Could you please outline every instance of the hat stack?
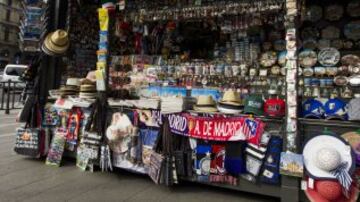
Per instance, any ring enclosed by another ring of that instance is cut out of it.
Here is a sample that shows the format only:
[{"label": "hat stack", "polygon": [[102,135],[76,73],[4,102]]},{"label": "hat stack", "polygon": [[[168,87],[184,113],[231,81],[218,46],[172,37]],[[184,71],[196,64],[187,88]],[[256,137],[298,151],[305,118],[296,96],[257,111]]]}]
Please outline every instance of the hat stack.
[{"label": "hat stack", "polygon": [[208,95],[200,95],[197,100],[197,102],[195,106],[194,105],[194,110],[200,112],[217,112],[216,104],[212,96]]},{"label": "hat stack", "polygon": [[91,82],[90,80],[84,79],[81,82],[79,97],[85,99],[95,99],[97,94],[96,87],[95,83]]},{"label": "hat stack", "polygon": [[231,114],[241,113],[243,110],[243,106],[240,97],[236,92],[232,90],[229,90],[225,92],[222,99],[218,102],[218,110],[221,112]]},{"label": "hat stack", "polygon": [[62,86],[60,89],[60,95],[63,97],[72,96],[76,96],[78,94],[80,85],[80,79],[76,78],[68,78],[65,86]]},{"label": "hat stack", "polygon": [[52,56],[59,56],[65,53],[68,49],[70,44],[69,40],[68,33],[64,30],[59,29],[54,32],[48,34],[45,39],[42,46],[42,49],[45,54]]}]

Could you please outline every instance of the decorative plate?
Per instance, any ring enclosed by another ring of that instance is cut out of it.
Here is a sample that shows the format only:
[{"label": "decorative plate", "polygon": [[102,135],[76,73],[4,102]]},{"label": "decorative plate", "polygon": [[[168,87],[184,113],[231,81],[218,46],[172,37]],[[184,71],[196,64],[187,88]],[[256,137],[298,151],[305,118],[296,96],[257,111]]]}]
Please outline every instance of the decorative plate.
[{"label": "decorative plate", "polygon": [[350,66],[349,71],[350,69],[351,74],[356,75],[358,75],[360,72],[360,66]]},{"label": "decorative plate", "polygon": [[287,51],[283,51],[279,53],[278,56],[278,63],[280,66],[284,66],[286,65],[287,57],[286,59],[287,53]]},{"label": "decorative plate", "polygon": [[303,47],[304,49],[308,49],[312,50],[316,49],[317,45],[317,41],[314,39],[306,39],[308,40],[304,40],[303,43]]},{"label": "decorative plate", "polygon": [[314,22],[318,21],[322,18],[323,14],[323,12],[322,7],[318,6],[311,6],[306,13],[306,20],[308,20],[312,22]]},{"label": "decorative plate", "polygon": [[325,27],[321,32],[321,35],[323,39],[336,39],[340,38],[340,29],[334,26],[329,26]]},{"label": "decorative plate", "polygon": [[350,77],[348,80],[351,86],[360,86],[360,75],[357,75]]},{"label": "decorative plate", "polygon": [[329,48],[331,44],[331,41],[326,39],[320,39],[317,44],[317,48],[320,50],[325,48]]},{"label": "decorative plate", "polygon": [[353,0],[355,1],[350,2],[348,5],[346,10],[348,15],[352,17],[359,17],[360,15],[360,2],[357,0]]},{"label": "decorative plate", "polygon": [[325,8],[325,19],[329,20],[330,21],[335,21],[340,20],[343,15],[344,11],[344,8],[340,5],[330,5]]},{"label": "decorative plate", "polygon": [[303,29],[301,33],[301,36],[303,40],[309,39],[312,38],[316,38],[320,36],[319,30],[317,28],[313,27],[307,27]]},{"label": "decorative plate", "polygon": [[337,49],[333,48],[324,48],[319,52],[318,57],[319,63],[324,66],[335,66],[340,60],[340,53]]},{"label": "decorative plate", "polygon": [[331,47],[333,47],[339,50],[343,48],[344,47],[344,43],[343,40],[339,39],[334,39],[336,40],[332,40],[331,43]]},{"label": "decorative plate", "polygon": [[307,67],[309,68],[305,68],[303,71],[303,75],[306,77],[310,77],[313,76],[314,72],[314,71],[311,67]]},{"label": "decorative plate", "polygon": [[264,53],[261,56],[260,60],[260,64],[265,67],[270,67],[274,65],[276,63],[277,59],[277,53],[273,51],[268,51]]},{"label": "decorative plate", "polygon": [[344,30],[344,35],[349,39],[355,40],[359,40],[360,38],[360,21],[358,20],[356,21],[352,21],[349,23],[345,25]]},{"label": "decorative plate", "polygon": [[350,54],[343,56],[341,59],[341,64],[344,65],[356,65],[360,62],[360,58],[357,55]]},{"label": "decorative plate", "polygon": [[315,51],[309,50],[306,50],[302,51],[299,55],[299,62],[301,66],[307,68],[305,67],[310,67],[314,66],[317,62],[317,55]]},{"label": "decorative plate", "polygon": [[334,83],[338,86],[344,86],[348,84],[348,78],[344,76],[338,76],[334,78]]}]

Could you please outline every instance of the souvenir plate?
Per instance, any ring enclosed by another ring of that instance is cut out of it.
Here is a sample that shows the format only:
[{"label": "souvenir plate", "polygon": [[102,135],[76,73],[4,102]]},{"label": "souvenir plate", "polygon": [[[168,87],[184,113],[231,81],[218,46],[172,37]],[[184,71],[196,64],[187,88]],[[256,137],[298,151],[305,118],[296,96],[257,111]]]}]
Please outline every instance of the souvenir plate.
[{"label": "souvenir plate", "polygon": [[347,7],[347,14],[352,17],[359,17],[360,15],[360,2],[357,0],[353,0],[355,1],[350,2]]},{"label": "souvenir plate", "polygon": [[305,68],[303,71],[303,75],[306,77],[310,77],[314,74],[314,70],[313,69],[309,67],[310,68]]},{"label": "souvenir plate", "polygon": [[344,35],[349,39],[355,40],[359,40],[360,38],[360,21],[358,20],[356,21],[352,21],[349,23],[345,25],[344,30]]},{"label": "souvenir plate", "polygon": [[308,49],[312,50],[316,49],[317,45],[317,41],[314,39],[306,39],[308,40],[304,40],[303,43],[303,47],[304,49]]},{"label": "souvenir plate", "polygon": [[283,51],[279,53],[278,58],[278,64],[282,66],[285,66],[286,65],[287,57],[286,59],[287,53],[287,51]]},{"label": "souvenir plate", "polygon": [[307,27],[303,29],[301,33],[301,36],[303,40],[309,39],[312,38],[316,38],[320,36],[320,34],[317,28],[313,27]]},{"label": "souvenir plate", "polygon": [[348,78],[344,76],[338,76],[334,78],[334,83],[338,86],[344,86],[348,84]]},{"label": "souvenir plate", "polygon": [[329,48],[331,44],[331,41],[326,39],[320,39],[317,44],[319,46],[317,46],[319,50],[326,48]]},{"label": "souvenir plate", "polygon": [[317,62],[317,56],[315,51],[309,50],[306,50],[302,51],[299,55],[299,62],[301,66],[307,68],[305,67],[310,67],[314,66]]},{"label": "souvenir plate", "polygon": [[340,60],[340,53],[337,49],[333,48],[326,48],[324,49],[323,49],[319,52],[318,57],[319,63],[324,66],[335,66]]},{"label": "souvenir plate", "polygon": [[270,67],[274,65],[276,63],[277,59],[277,53],[273,51],[268,51],[264,53],[261,56],[260,60],[260,64],[265,67]]},{"label": "souvenir plate", "polygon": [[360,86],[360,75],[357,75],[350,77],[348,80],[351,86]]},{"label": "souvenir plate", "polygon": [[340,29],[334,26],[329,26],[325,27],[321,32],[321,35],[323,39],[336,39],[340,38]]},{"label": "souvenir plate", "polygon": [[311,6],[306,13],[306,20],[308,20],[312,22],[315,22],[321,19],[323,15],[323,12],[322,7],[318,6]]},{"label": "souvenir plate", "polygon": [[335,21],[340,20],[343,15],[344,11],[344,8],[340,5],[330,5],[325,8],[325,19],[329,20],[330,21]]},{"label": "souvenir plate", "polygon": [[343,56],[341,59],[341,64],[344,65],[356,65],[360,62],[360,58],[357,55],[350,54]]}]

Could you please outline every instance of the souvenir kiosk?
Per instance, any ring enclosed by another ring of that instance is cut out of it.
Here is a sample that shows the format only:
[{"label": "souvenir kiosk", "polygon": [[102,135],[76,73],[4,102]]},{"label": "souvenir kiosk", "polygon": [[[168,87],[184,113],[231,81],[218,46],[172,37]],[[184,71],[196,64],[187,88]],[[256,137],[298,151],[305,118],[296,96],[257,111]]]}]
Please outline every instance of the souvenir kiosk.
[{"label": "souvenir kiosk", "polygon": [[[102,171],[112,171],[114,167],[148,175],[157,184],[171,186],[184,180],[279,198],[283,201],[298,201],[307,198],[312,201],[329,198],[330,193],[334,193],[331,200],[355,201],[357,197],[355,155],[360,136],[355,132],[359,128],[357,110],[360,60],[357,51],[360,25],[357,20],[360,3],[356,1],[336,2],[331,5],[324,1],[266,0],[229,2],[225,1],[115,1],[87,2],[69,0],[49,2],[55,11],[55,28],[45,37],[42,49],[48,56],[44,56],[55,64],[50,69],[58,71],[54,84],[42,86],[38,107],[41,114],[31,128],[17,130],[16,151],[20,154],[36,156],[47,156],[46,164],[59,166],[64,155],[75,156],[77,166],[83,170],[100,167]],[[37,137],[40,143],[29,152],[21,138],[25,131]],[[337,158],[330,164],[313,164],[315,156],[320,163]],[[47,75],[43,69],[39,81],[46,81]],[[336,187],[332,190],[323,190],[328,186]],[[318,147],[323,140],[323,148]]]}]

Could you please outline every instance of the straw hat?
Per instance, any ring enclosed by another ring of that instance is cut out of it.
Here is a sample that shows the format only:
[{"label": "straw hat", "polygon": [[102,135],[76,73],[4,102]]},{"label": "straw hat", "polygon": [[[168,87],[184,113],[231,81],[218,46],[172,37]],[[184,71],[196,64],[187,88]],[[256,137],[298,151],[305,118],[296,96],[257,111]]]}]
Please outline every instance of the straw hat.
[{"label": "straw hat", "polygon": [[236,92],[232,90],[229,90],[225,92],[222,99],[218,102],[225,105],[240,106],[242,105],[242,100],[241,102],[240,97],[237,92]]},{"label": "straw hat", "polygon": [[316,179],[320,179],[337,180],[343,186],[345,190],[349,191],[350,185],[352,181],[351,175],[354,171],[355,167],[355,157],[353,152],[349,144],[343,139],[341,137],[334,134],[323,134],[314,137],[308,140],[305,144],[303,150],[304,164],[307,172],[310,177]]},{"label": "straw hat", "polygon": [[360,134],[357,132],[349,132],[342,135],[341,135],[350,145],[353,149],[356,157],[356,162],[359,166],[360,164]]},{"label": "straw hat", "polygon": [[200,95],[198,98],[196,105],[195,104],[194,109],[195,111],[204,112],[216,112],[217,110],[214,99],[209,95]]},{"label": "straw hat", "polygon": [[69,46],[69,40],[68,33],[64,30],[59,29],[54,32],[48,34],[45,39],[42,46],[42,50],[47,54],[52,56],[56,55],[60,55],[64,54],[67,50]]}]

